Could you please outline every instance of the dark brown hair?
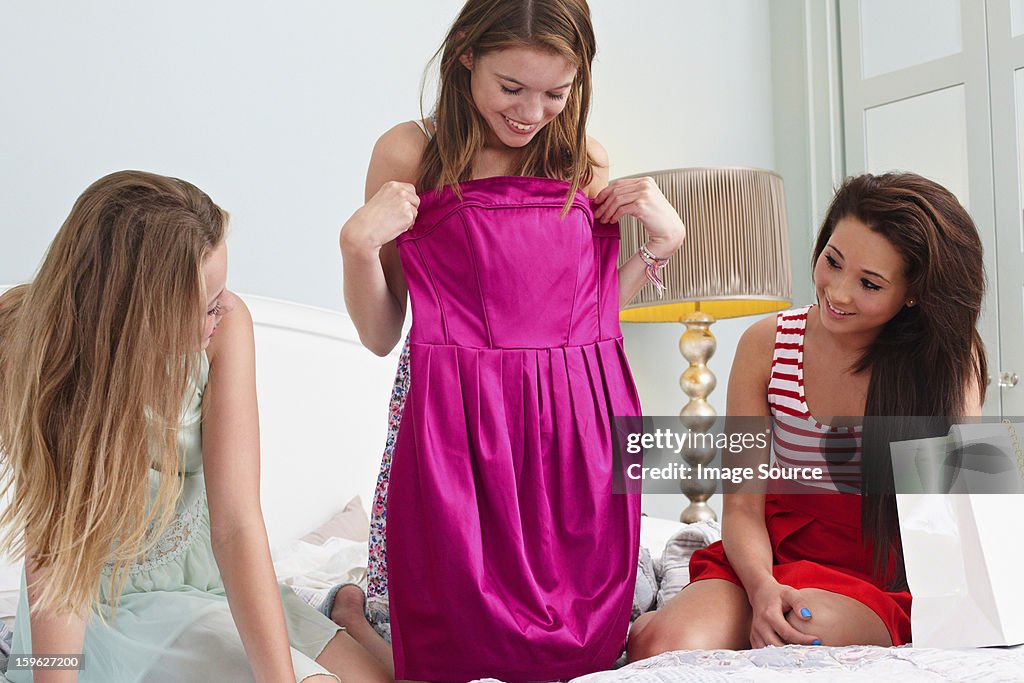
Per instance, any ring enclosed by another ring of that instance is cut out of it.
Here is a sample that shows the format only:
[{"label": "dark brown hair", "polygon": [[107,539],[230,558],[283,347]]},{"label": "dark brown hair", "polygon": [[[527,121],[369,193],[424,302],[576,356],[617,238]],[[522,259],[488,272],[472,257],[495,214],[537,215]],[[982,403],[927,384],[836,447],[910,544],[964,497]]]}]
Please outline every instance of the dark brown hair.
[{"label": "dark brown hair", "polygon": [[813,255],[816,263],[839,221],[851,216],[885,238],[903,257],[909,298],[916,300],[915,306],[905,306],[887,323],[855,367],[855,371],[871,370],[864,415],[862,536],[873,548],[876,572],[894,587],[905,587],[889,445],[892,441],[946,434],[951,418],[965,414],[968,386],[976,385],[984,399],[987,373],[986,351],[977,329],[985,288],[982,244],[975,223],[955,197],[941,185],[912,173],[893,173],[876,176],[868,174],[847,179],[835,195],[818,236]]},{"label": "dark brown hair", "polygon": [[589,185],[592,178],[592,161],[587,150],[586,124],[591,98],[591,65],[597,48],[588,6],[584,0],[469,0],[462,9],[432,61],[439,61],[439,89],[436,110],[436,130],[422,154],[417,185],[421,191],[449,186],[457,189],[458,183],[471,178],[473,161],[483,146],[488,125],[476,109],[470,89],[471,73],[459,60],[469,50],[477,58],[490,51],[524,46],[541,48],[564,57],[577,66],[577,74],[568,93],[565,108],[525,148],[514,174],[548,177],[568,181],[570,185],[567,207],[578,187]]}]

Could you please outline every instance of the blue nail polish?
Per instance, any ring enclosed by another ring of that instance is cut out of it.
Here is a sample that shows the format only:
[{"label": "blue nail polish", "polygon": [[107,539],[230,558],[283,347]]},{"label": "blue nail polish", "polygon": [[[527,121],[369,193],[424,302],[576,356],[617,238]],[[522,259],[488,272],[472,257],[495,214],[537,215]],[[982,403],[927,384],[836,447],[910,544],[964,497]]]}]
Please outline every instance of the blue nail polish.
[{"label": "blue nail polish", "polygon": [[814,639],[816,640],[812,641],[812,645],[818,646],[821,645],[821,640],[819,639]]},{"label": "blue nail polish", "polygon": [[809,609],[805,607],[800,610],[800,615],[804,618],[809,618],[811,617],[811,613]]}]

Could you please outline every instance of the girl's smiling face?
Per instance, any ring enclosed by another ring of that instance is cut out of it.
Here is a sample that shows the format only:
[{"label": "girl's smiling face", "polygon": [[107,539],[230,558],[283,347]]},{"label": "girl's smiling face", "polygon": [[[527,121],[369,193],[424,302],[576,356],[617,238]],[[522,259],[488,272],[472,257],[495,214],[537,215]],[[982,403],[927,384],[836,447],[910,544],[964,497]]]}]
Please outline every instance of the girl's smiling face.
[{"label": "girl's smiling face", "polygon": [[854,217],[845,217],[840,219],[815,264],[813,276],[823,327],[836,334],[874,335],[909,302],[905,275],[906,265],[905,259],[887,239]]},{"label": "girl's smiling face", "polygon": [[564,109],[577,71],[576,66],[560,54],[541,48],[523,46],[491,51],[477,57],[468,52],[459,57],[462,64],[471,71],[470,87],[474,103],[481,116],[488,124],[491,134],[488,144],[500,143],[508,147],[521,148],[531,141],[542,128],[556,118]]}]

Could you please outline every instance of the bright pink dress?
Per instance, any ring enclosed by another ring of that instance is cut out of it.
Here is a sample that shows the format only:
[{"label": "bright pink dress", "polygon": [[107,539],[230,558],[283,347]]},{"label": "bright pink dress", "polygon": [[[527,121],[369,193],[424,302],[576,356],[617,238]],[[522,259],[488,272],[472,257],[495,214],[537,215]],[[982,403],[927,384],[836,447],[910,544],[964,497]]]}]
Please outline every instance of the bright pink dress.
[{"label": "bright pink dress", "polygon": [[625,357],[618,319],[618,226],[595,223],[590,200],[578,192],[565,218],[561,214],[569,184],[537,177],[496,177],[462,183],[460,200],[451,189],[423,194],[415,227],[397,240],[412,304],[409,387],[393,456],[387,499],[387,549],[392,637],[397,679],[464,681],[487,676],[509,681],[566,679],[610,667],[622,651],[629,620],[638,549],[639,495],[613,492],[613,416],[640,415],[639,401]]},{"label": "bright pink dress", "polygon": [[[773,575],[778,582],[797,588],[817,588],[854,598],[874,611],[884,623],[894,645],[903,645],[911,641],[910,619],[911,595],[906,591],[888,591],[886,582],[873,574],[872,550],[861,541],[860,451],[861,435],[858,429],[828,427],[814,419],[805,400],[803,370],[804,336],[809,307],[778,313],[776,336],[768,398],[771,414],[776,418],[772,446],[775,463],[781,467],[823,467],[829,476],[810,490],[822,493],[768,493],[765,504],[766,524],[773,552]],[[694,553],[689,564],[691,581],[719,578],[741,585],[720,541]]]}]

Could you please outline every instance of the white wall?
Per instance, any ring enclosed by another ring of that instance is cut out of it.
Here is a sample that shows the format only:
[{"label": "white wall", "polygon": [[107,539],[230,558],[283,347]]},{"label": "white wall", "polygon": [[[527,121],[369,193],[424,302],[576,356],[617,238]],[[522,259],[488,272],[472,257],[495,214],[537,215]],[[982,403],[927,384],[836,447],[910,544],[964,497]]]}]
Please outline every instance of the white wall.
[{"label": "white wall", "polygon": [[[18,1],[6,4],[0,31],[0,132],[0,283],[28,280],[76,196],[93,180],[116,169],[137,168],[183,177],[197,184],[233,215],[230,285],[240,291],[341,309],[341,263],[336,248],[337,229],[362,200],[363,179],[372,144],[383,129],[418,115],[419,78],[462,0],[371,2],[204,2],[188,0],[162,4],[111,0],[71,3]],[[595,99],[590,132],[609,149],[613,177],[677,166],[735,164],[774,168],[769,7],[763,0],[591,0],[600,53],[595,64]],[[676,414],[684,401],[676,380],[685,366],[677,349],[678,325],[626,325],[627,346],[647,414]],[[712,364],[721,382],[711,401],[723,413],[728,370],[738,335],[751,320],[716,323],[720,349]],[[652,515],[675,517],[683,505],[676,497],[652,496],[644,504]]]},{"label": "white wall", "polygon": [[[771,38],[768,3],[758,0],[721,0],[714,2],[665,0],[627,3],[619,0],[591,0],[600,53],[595,66],[594,105],[590,130],[608,149],[614,177],[667,168],[712,165],[742,165],[774,169]],[[624,324],[626,348],[641,396],[644,412],[651,415],[677,415],[687,399],[677,383],[687,364],[678,351],[681,324]],[[718,385],[709,402],[723,415],[729,371],[739,337],[754,318],[718,321],[712,328],[719,347],[709,366],[718,376]],[[685,497],[662,495],[645,495],[644,510],[655,517],[676,518],[685,505]],[[712,506],[720,510],[720,497],[713,497]]]},{"label": "white wall", "polygon": [[4,101],[0,111],[4,155],[0,167],[0,236],[0,282],[31,278],[46,246],[77,196],[92,180],[117,169],[136,168],[180,176],[197,184],[233,215],[230,282],[234,289],[332,308],[343,307],[336,233],[347,216],[362,203],[364,174],[374,140],[390,125],[417,116],[420,75],[462,2],[455,0],[353,3],[312,0],[269,2],[179,0],[173,3],[97,0],[86,3],[24,1],[5,5],[5,19],[0,24],[0,64]]}]

